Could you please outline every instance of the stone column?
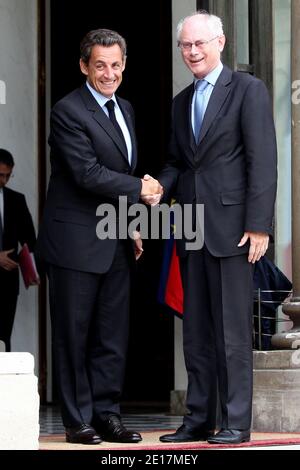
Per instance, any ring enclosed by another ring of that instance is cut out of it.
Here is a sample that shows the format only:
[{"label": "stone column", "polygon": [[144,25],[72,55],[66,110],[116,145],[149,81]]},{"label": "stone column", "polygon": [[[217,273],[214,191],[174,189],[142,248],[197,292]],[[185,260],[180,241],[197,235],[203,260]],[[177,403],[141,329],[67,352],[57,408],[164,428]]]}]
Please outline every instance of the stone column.
[{"label": "stone column", "polygon": [[[283,349],[295,349],[300,346],[300,106],[299,99],[292,99],[292,258],[293,296],[289,301],[284,303],[283,308],[284,314],[288,315],[293,322],[293,328],[287,332],[277,334],[272,337],[272,343],[276,348]],[[300,38],[300,4],[299,0],[291,0],[291,78],[292,84],[299,83],[300,77],[300,58],[299,54]]]},{"label": "stone column", "polygon": [[300,356],[299,351],[281,350],[276,351],[254,351],[254,377],[252,431],[261,432],[300,432],[300,410],[298,405],[300,398]]},{"label": "stone column", "polygon": [[1,352],[0,357],[0,450],[38,450],[39,446],[39,401],[37,377],[34,374],[34,359],[32,355],[28,353],[16,352],[5,353]]}]

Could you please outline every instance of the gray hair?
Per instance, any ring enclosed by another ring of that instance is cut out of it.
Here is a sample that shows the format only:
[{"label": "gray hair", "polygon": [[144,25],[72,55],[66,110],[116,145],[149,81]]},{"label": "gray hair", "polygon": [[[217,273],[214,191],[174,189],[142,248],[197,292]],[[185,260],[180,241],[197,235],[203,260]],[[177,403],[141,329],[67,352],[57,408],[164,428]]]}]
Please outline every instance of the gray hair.
[{"label": "gray hair", "polygon": [[218,16],[210,14],[205,10],[200,10],[180,20],[177,27],[177,40],[180,41],[180,38],[183,27],[185,21],[192,17],[197,16],[202,16],[206,18],[207,22],[208,25],[212,33],[218,36],[224,36],[222,20]]},{"label": "gray hair", "polygon": [[98,30],[93,30],[87,33],[80,43],[80,57],[84,63],[88,64],[93,46],[98,45],[108,47],[112,46],[116,44],[120,47],[122,54],[122,60],[124,61],[126,57],[126,52],[127,48],[125,39],[118,33],[112,30],[106,29],[96,29]]}]

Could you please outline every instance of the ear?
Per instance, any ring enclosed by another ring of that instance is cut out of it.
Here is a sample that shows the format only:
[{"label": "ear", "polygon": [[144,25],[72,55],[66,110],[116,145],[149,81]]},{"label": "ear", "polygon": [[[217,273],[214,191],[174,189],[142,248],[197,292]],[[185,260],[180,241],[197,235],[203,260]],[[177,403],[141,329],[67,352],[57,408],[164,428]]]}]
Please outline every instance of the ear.
[{"label": "ear", "polygon": [[122,67],[122,73],[125,69],[126,65],[126,55],[123,60]]},{"label": "ear", "polygon": [[87,76],[88,74],[88,67],[86,63],[81,59],[80,59],[79,63],[81,72],[85,75]]},{"label": "ear", "polygon": [[219,51],[222,52],[225,46],[226,40],[226,38],[224,34],[222,37],[221,35],[218,39],[219,47]]}]

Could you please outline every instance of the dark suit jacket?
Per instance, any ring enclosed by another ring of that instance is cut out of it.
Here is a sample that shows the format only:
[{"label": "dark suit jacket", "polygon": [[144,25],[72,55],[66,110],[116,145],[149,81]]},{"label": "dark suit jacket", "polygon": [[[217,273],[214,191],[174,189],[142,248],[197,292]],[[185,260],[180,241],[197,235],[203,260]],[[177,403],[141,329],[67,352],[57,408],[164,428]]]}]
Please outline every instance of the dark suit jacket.
[{"label": "dark suit jacket", "polygon": [[[191,105],[193,93],[193,85],[189,86],[175,97],[173,103],[173,127],[170,148],[170,159],[158,178],[168,193],[176,188],[176,200],[182,204],[204,204],[204,241],[210,252],[216,257],[232,256],[248,252],[248,246],[241,248],[236,247],[245,231],[271,232],[276,189],[277,173],[276,161],[277,157],[276,140],[269,97],[267,90],[263,82],[246,73],[233,72],[224,66],[211,95],[201,128],[199,145],[195,144],[191,123]],[[177,243],[179,256],[185,256],[185,243]]]},{"label": "dark suit jacket", "polygon": [[[4,203],[4,222],[3,245],[3,250],[15,249],[15,251],[9,256],[17,261],[18,243],[22,245],[26,242],[28,244],[30,251],[34,251],[35,241],[36,241],[35,232],[31,216],[26,203],[24,195],[11,189],[4,187],[3,189]],[[19,272],[17,269],[9,272],[0,267],[0,293],[2,288],[12,293],[17,294],[19,290]]]},{"label": "dark suit jacket", "polygon": [[85,85],[77,89],[58,102],[54,107],[51,114],[51,130],[49,140],[51,151],[51,173],[44,215],[38,239],[38,253],[46,262],[66,268],[88,272],[103,273],[108,270],[112,262],[116,247],[116,240],[98,240],[96,233],[96,226],[100,219],[96,215],[96,209],[100,204],[109,203],[114,205],[118,215],[118,196],[127,196],[129,204],[138,202],[141,189],[141,180],[133,176],[136,165],[137,155],[133,110],[129,102],[118,97],[118,102],[127,124],[131,136],[133,148],[133,157],[131,167],[128,162],[126,149],[119,135],[108,118]]}]

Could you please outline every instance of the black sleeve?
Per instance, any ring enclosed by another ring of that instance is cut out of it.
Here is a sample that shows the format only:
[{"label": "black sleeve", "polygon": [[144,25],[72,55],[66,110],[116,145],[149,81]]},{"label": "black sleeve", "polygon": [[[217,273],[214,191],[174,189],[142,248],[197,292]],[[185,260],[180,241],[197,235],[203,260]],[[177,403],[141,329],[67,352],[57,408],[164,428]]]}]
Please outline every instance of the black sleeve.
[{"label": "black sleeve", "polygon": [[19,213],[17,218],[18,228],[18,236],[20,244],[22,245],[25,243],[27,243],[30,251],[32,252],[34,250],[36,241],[36,236],[32,218],[25,200],[25,196],[21,194],[19,204]]}]

